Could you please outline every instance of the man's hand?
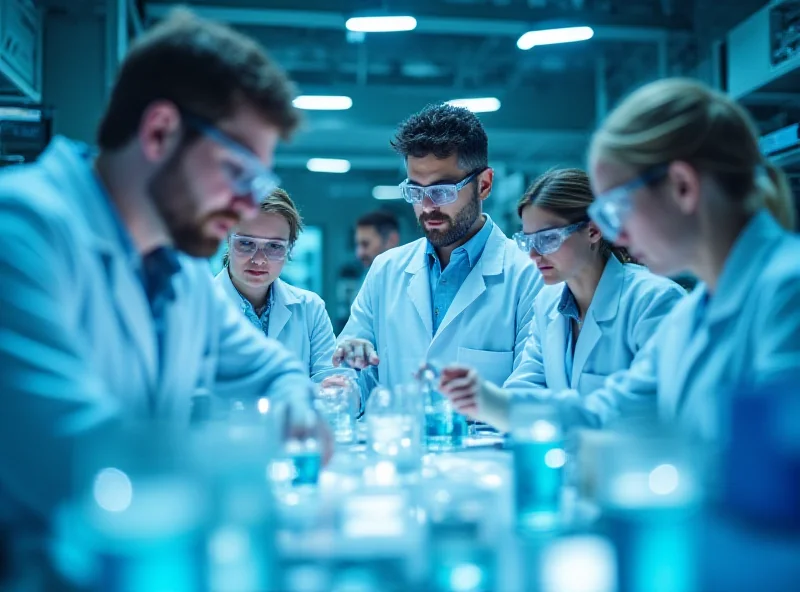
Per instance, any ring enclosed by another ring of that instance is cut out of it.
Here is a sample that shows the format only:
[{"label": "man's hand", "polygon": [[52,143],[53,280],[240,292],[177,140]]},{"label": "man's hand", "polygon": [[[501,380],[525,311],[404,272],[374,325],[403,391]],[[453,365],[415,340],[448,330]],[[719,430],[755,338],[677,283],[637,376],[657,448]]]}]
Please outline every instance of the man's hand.
[{"label": "man's hand", "polygon": [[294,401],[289,403],[283,411],[283,437],[284,443],[291,440],[304,441],[310,439],[315,440],[319,443],[322,463],[323,466],[327,465],[334,453],[335,443],[331,428],[323,416],[309,404]]},{"label": "man's hand", "polygon": [[349,339],[344,341],[336,348],[332,361],[333,365],[337,367],[346,362],[350,367],[358,369],[364,369],[370,366],[376,366],[381,362],[373,345],[369,341],[361,339]]}]

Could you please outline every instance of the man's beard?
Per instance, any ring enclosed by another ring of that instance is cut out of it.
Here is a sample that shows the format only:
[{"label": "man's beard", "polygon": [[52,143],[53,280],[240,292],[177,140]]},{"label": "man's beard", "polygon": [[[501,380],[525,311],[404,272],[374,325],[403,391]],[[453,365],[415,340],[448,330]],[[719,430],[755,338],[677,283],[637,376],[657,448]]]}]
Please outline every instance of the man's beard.
[{"label": "man's beard", "polygon": [[[444,247],[454,244],[465,237],[473,226],[481,213],[480,202],[476,188],[472,199],[452,218],[439,211],[435,211],[427,214],[423,212],[418,219],[418,223],[429,242],[435,247]],[[441,220],[447,222],[447,226],[443,229],[429,229],[424,226],[425,221]]]},{"label": "man's beard", "polygon": [[210,220],[222,218],[229,220],[234,224],[239,224],[241,216],[233,210],[218,210],[201,217],[196,216],[200,200],[192,196],[189,182],[182,167],[182,160],[186,149],[180,148],[174,154],[154,176],[148,185],[148,192],[164,222],[173,241],[175,248],[192,256],[207,258],[213,256],[219,248],[221,240],[216,237],[206,235],[204,231]]}]

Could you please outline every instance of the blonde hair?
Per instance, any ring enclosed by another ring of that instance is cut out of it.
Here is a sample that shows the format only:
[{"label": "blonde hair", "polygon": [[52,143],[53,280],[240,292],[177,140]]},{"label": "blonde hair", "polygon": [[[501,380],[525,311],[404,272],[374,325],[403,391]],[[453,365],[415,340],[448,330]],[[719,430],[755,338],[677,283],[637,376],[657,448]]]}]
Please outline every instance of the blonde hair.
[{"label": "blonde hair", "polygon": [[[294,202],[287,192],[281,188],[276,188],[265,198],[260,202],[260,212],[264,213],[281,215],[287,222],[290,230],[289,237],[289,250],[294,245],[304,227],[301,215]],[[225,251],[222,261],[224,267],[228,267],[229,263],[229,252]]]},{"label": "blonde hair", "polygon": [[788,183],[782,171],[763,158],[758,145],[758,132],[752,120],[743,108],[730,98],[696,81],[674,78],[657,81],[642,87],[627,98],[612,112],[592,137],[591,154],[623,164],[642,172],[648,168],[676,161],[684,161],[714,178],[730,200],[751,211],[766,206],[784,228],[793,229],[795,220],[795,213]]},{"label": "blonde hair", "polygon": [[[566,219],[571,224],[588,219],[588,208],[594,200],[594,196],[587,173],[580,169],[568,168],[566,169],[553,169],[539,176],[529,187],[519,201],[517,207],[517,213],[521,217],[525,208],[532,205],[542,208]],[[632,259],[626,249],[615,246],[603,238],[599,243],[601,255],[606,259],[613,254],[622,263],[631,262]]]}]

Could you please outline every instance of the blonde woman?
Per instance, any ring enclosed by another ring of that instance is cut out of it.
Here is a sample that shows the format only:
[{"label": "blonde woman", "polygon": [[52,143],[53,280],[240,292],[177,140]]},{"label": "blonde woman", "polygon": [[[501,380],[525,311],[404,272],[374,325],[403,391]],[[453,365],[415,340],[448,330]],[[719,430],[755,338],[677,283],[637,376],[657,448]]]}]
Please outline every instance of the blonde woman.
[{"label": "blonde woman", "polygon": [[659,274],[670,275],[688,271],[702,282],[668,316],[628,370],[611,376],[602,388],[583,398],[566,391],[552,397],[566,422],[600,426],[621,402],[656,398],[661,418],[707,440],[716,440],[720,435],[720,416],[724,417],[727,393],[743,385],[761,386],[788,369],[796,368],[800,357],[800,237],[791,233],[795,215],[784,174],[763,159],[758,146],[758,134],[748,114],[731,99],[693,80],[669,79],[645,85],[616,108],[593,137],[590,153],[591,178],[597,199],[588,212],[605,235]]},{"label": "blonde woman", "polygon": [[311,377],[331,367],[335,341],[332,325],[322,299],[314,293],[286,284],[279,277],[294,244],[303,228],[301,216],[289,195],[281,188],[275,190],[261,203],[258,215],[237,227],[228,239],[228,252],[223,260],[224,267],[215,280],[240,308],[245,316],[266,335],[279,341],[290,351],[302,360]]},{"label": "blonde woman", "polygon": [[[505,390],[484,381],[470,368],[455,366],[443,370],[441,389],[462,413],[504,429],[508,422],[508,404],[513,390],[530,396],[532,383],[539,397],[567,391],[581,398],[601,387],[609,375],[628,367],[684,293],[683,289],[670,280],[653,274],[645,268],[632,262],[628,252],[609,243],[587,213],[594,200],[588,175],[580,169],[561,169],[548,172],[537,179],[517,204],[524,231],[514,237],[520,248],[530,256],[542,275],[545,285],[535,299],[532,329],[520,365],[504,384]],[[481,391],[489,395],[480,398]]]}]

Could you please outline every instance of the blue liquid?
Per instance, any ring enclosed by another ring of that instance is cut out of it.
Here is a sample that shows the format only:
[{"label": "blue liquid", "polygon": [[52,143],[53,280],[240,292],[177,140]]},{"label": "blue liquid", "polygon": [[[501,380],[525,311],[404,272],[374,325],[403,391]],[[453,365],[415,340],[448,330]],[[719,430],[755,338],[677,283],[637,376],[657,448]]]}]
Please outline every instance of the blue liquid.
[{"label": "blue liquid", "polygon": [[604,512],[603,528],[617,549],[619,592],[691,592],[697,589],[695,566],[693,560],[696,555],[691,513],[684,508],[666,509],[627,509],[609,509]]},{"label": "blue liquid", "polygon": [[556,526],[559,518],[561,494],[563,479],[563,466],[552,468],[545,460],[549,452],[563,450],[561,441],[539,442],[522,442],[516,441],[512,443],[514,472],[516,512],[518,524],[524,530],[547,530]]},{"label": "blue liquid", "polygon": [[496,575],[495,552],[479,541],[478,524],[455,521],[453,522],[431,525],[431,581],[427,589],[433,592],[449,592],[453,590],[463,590],[473,592],[494,590]]},{"label": "blue liquid", "polygon": [[463,442],[468,433],[467,421],[465,417],[455,412],[449,411],[437,411],[431,412],[426,412],[425,422],[426,426],[426,442],[429,450],[449,450],[463,447]]},{"label": "blue liquid", "polygon": [[319,477],[321,466],[321,454],[318,452],[305,452],[292,455],[292,460],[294,467],[294,472],[293,485],[305,485],[316,484]]}]

